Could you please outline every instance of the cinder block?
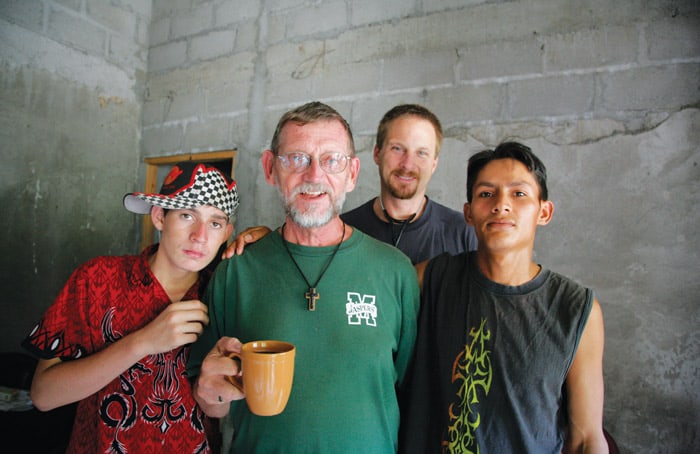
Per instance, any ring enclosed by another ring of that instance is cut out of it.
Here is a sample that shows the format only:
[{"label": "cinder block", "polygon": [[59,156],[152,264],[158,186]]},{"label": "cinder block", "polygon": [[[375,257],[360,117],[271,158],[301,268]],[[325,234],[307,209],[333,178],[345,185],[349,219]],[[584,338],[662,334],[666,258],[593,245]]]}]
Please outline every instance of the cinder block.
[{"label": "cinder block", "polygon": [[141,0],[120,0],[119,3],[123,8],[134,13],[138,16],[147,20],[150,21],[152,14],[153,6],[153,2]]},{"label": "cinder block", "polygon": [[[418,50],[406,48],[405,41],[393,28],[384,25],[355,29],[345,31],[336,38],[330,38],[312,42],[315,50],[323,45],[325,53],[324,62],[329,65],[344,64],[350,62],[360,62],[381,60],[387,58],[397,58],[410,53],[419,54]],[[302,44],[307,50],[312,47],[307,43]]]},{"label": "cinder block", "polygon": [[225,2],[214,7],[214,16],[215,26],[219,27],[242,22],[255,22],[260,13],[263,4],[258,0],[237,0]]},{"label": "cinder block", "polygon": [[[95,89],[101,92],[108,90],[109,96],[116,96],[130,102],[135,98],[133,71],[128,73],[124,70],[107,61],[104,55],[97,56],[64,44],[43,35],[39,35],[20,26],[5,24],[0,29],[0,61],[13,62],[18,65],[35,67],[43,73],[50,74],[52,78],[66,79],[78,82],[81,87]],[[53,99],[59,91],[31,97],[33,101],[38,101],[42,98]],[[39,91],[35,89],[32,81],[32,92]],[[58,115],[64,115],[65,111]]]},{"label": "cinder block", "polygon": [[601,108],[607,111],[636,110],[642,111],[675,109],[683,106],[692,105],[700,102],[700,64],[696,63],[656,66],[601,74],[602,84],[602,102]]},{"label": "cinder block", "polygon": [[183,149],[189,151],[224,149],[230,148],[229,133],[229,122],[227,118],[207,118],[202,121],[192,121],[187,123],[185,128]]},{"label": "cinder block", "polygon": [[142,149],[146,155],[153,156],[177,152],[182,149],[183,135],[183,126],[180,124],[172,124],[163,126],[144,128],[142,132]]},{"label": "cinder block", "polygon": [[206,107],[208,115],[217,115],[244,110],[247,108],[252,81],[234,81],[224,84],[219,84],[213,87],[207,87],[205,92],[207,107]]},{"label": "cinder block", "polygon": [[335,65],[320,67],[316,71],[312,73],[313,94],[315,98],[329,98],[353,94],[353,95],[376,92],[379,88],[380,82],[380,67],[378,62],[357,62],[344,65]]},{"label": "cinder block", "polygon": [[493,0],[432,0],[428,2],[423,2],[422,8],[425,13],[439,12],[452,9],[464,9],[469,6],[473,6],[488,3],[493,3]]},{"label": "cinder block", "polygon": [[187,47],[185,41],[174,41],[163,45],[152,47],[149,51],[149,55],[148,70],[157,72],[163,70],[177,67],[183,64],[186,60],[186,53]]},{"label": "cinder block", "polygon": [[251,53],[239,53],[234,56],[224,58],[191,67],[186,71],[182,71],[176,84],[184,90],[188,89],[188,85],[192,86],[192,78],[196,79],[204,94],[206,115],[220,115],[224,114],[228,116],[233,112],[245,110],[250,96],[250,91],[253,85],[254,64],[255,54]]},{"label": "cinder block", "polygon": [[205,3],[199,3],[197,7],[186,11],[179,12],[171,19],[171,37],[175,39],[198,34],[211,28],[213,24],[213,20],[212,5]]},{"label": "cinder block", "polygon": [[40,0],[4,0],[0,2],[0,17],[11,23],[17,24],[27,28],[33,31],[42,31],[44,2]]},{"label": "cinder block", "polygon": [[[187,94],[197,90],[205,96],[210,91],[222,86],[231,85],[247,86],[251,84],[255,54],[250,53],[242,53],[231,57],[227,57],[188,66],[177,70],[158,73],[149,73],[148,88],[149,98],[153,100],[161,98],[174,100],[177,95]],[[208,114],[192,110],[189,114],[185,112],[181,118]]]},{"label": "cinder block", "polygon": [[362,99],[354,102],[352,112],[352,117],[348,119],[356,135],[368,135],[372,137],[372,147],[374,144],[374,138],[379,122],[385,113],[394,106],[401,104],[420,104],[425,105],[424,100],[420,94],[415,92],[410,93],[388,94],[385,93],[378,96]]},{"label": "cinder block", "polygon": [[302,43],[284,43],[269,47],[266,52],[267,82],[267,103],[272,105],[293,103],[302,100],[309,100],[312,95],[312,74],[325,65],[323,43],[315,41]]},{"label": "cinder block", "polygon": [[248,51],[252,51],[256,49],[258,30],[257,24],[253,22],[244,22],[236,25],[236,35],[234,45],[234,52],[238,53]]},{"label": "cinder block", "polygon": [[[268,44],[272,45],[283,42],[285,42],[287,18],[285,14],[269,13],[267,19],[267,34],[266,39]],[[257,26],[256,28],[256,35],[257,33]]]},{"label": "cinder block", "polygon": [[308,6],[308,0],[267,0],[266,5],[271,12],[288,11],[292,9],[306,7]]},{"label": "cinder block", "polygon": [[466,81],[511,76],[519,74],[541,74],[543,70],[543,56],[542,43],[532,36],[526,39],[515,41],[501,41],[471,46],[459,50],[459,80]]},{"label": "cinder block", "polygon": [[576,69],[597,68],[612,65],[620,65],[633,63],[638,60],[639,34],[636,27],[632,25],[627,27],[606,27],[593,29],[581,30],[575,32],[544,37],[545,61],[546,71],[558,71]]},{"label": "cinder block", "polygon": [[153,0],[152,11],[152,18],[168,17],[188,11],[191,7],[191,0]]},{"label": "cinder block", "polygon": [[325,33],[334,30],[341,31],[347,27],[347,6],[345,1],[328,1],[312,7],[302,8],[289,13],[288,18],[286,37],[292,39],[305,36]]},{"label": "cinder block", "polygon": [[48,30],[48,35],[60,42],[66,43],[80,49],[99,55],[105,55],[105,49],[106,31],[90,22],[78,16],[66,13],[62,11],[52,10],[49,17]]},{"label": "cinder block", "polygon": [[432,51],[419,54],[412,54],[384,60],[383,64],[382,89],[389,90],[420,87],[454,83],[455,79],[455,65],[457,61],[457,56],[454,51]]},{"label": "cinder block", "polygon": [[272,81],[283,81],[289,78],[298,79],[308,79],[325,67],[340,64],[336,61],[331,61],[334,54],[339,52],[324,40],[312,40],[300,43],[284,42],[278,45],[268,47],[266,53],[266,64],[268,72],[268,78]]},{"label": "cinder block", "polygon": [[508,97],[507,118],[515,120],[541,117],[575,115],[582,115],[593,110],[595,95],[595,77],[592,73],[585,75],[559,75],[526,80],[513,80],[507,83]]},{"label": "cinder block", "polygon": [[109,44],[108,57],[110,61],[114,62],[121,67],[130,68],[133,70],[140,70],[145,72],[147,68],[148,49],[145,47],[140,46],[130,39],[117,35],[112,35]]},{"label": "cinder block", "polygon": [[113,5],[108,2],[98,1],[87,1],[86,6],[87,16],[99,23],[107,29],[131,40],[136,41],[136,17],[134,13],[130,11]]},{"label": "cinder block", "polygon": [[156,99],[148,99],[144,101],[142,108],[142,124],[144,128],[162,123],[164,119],[163,110],[164,112],[164,100],[160,98]]},{"label": "cinder block", "polygon": [[196,85],[172,92],[171,101],[165,108],[165,121],[181,120],[196,117],[200,117],[204,115],[204,90]]},{"label": "cinder block", "polygon": [[80,0],[53,0],[57,3],[61,5],[71,9],[75,11],[80,11],[80,9],[82,1]]},{"label": "cinder block", "polygon": [[403,18],[416,13],[416,5],[414,1],[398,0],[384,0],[380,1],[372,0],[355,0],[350,3],[351,12],[350,23],[354,26],[358,26]]},{"label": "cinder block", "polygon": [[231,53],[233,51],[235,39],[235,31],[231,30],[223,30],[208,33],[204,35],[193,37],[190,44],[188,58],[191,61],[198,61],[211,59]]},{"label": "cinder block", "polygon": [[476,85],[461,85],[452,87],[429,90],[427,94],[425,104],[438,116],[444,129],[454,124],[494,120],[500,118],[503,97],[500,84],[492,83]]},{"label": "cinder block", "polygon": [[293,79],[289,78],[282,80],[268,80],[266,91],[266,100],[268,104],[275,105],[301,104],[313,98],[312,83],[310,79]]},{"label": "cinder block", "polygon": [[[230,148],[240,148],[241,144],[247,144],[249,141],[249,121],[247,112],[229,117],[230,143],[231,143]],[[263,145],[264,148],[270,143]],[[271,131],[270,136],[273,135]]]},{"label": "cinder block", "polygon": [[696,58],[700,57],[700,15],[688,17],[678,17],[661,21],[656,21],[649,24],[644,30],[645,41],[648,47],[647,52],[648,59],[654,61],[659,61],[668,60],[674,58]]},{"label": "cinder block", "polygon": [[140,47],[148,48],[151,44],[149,40],[149,33],[150,21],[143,17],[138,17],[136,25],[137,26],[136,35],[136,42]]},{"label": "cinder block", "polygon": [[167,18],[160,18],[151,22],[149,26],[149,46],[153,47],[168,42],[170,35],[170,19],[166,17]]},{"label": "cinder block", "polygon": [[[398,24],[400,37],[411,36],[408,45],[413,48],[424,49],[429,48],[438,42],[442,47],[459,49],[483,44],[507,41],[511,42],[532,38],[534,29],[544,33],[540,25],[551,20],[557,20],[559,13],[555,1],[550,8],[541,8],[531,2],[492,2],[488,4],[458,9],[452,9],[427,15],[422,17],[403,20]],[[525,16],[529,20],[522,20]]]}]

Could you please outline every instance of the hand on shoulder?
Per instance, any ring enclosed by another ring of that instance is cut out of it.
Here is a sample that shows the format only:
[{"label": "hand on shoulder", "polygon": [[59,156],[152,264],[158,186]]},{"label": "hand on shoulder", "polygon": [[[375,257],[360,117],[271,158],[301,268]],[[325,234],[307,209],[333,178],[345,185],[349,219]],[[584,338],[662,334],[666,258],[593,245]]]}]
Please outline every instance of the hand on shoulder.
[{"label": "hand on shoulder", "polygon": [[272,231],[266,226],[256,226],[254,227],[250,227],[241,232],[225,250],[222,255],[222,259],[228,259],[236,255],[242,255],[244,248],[249,244],[256,242]]}]

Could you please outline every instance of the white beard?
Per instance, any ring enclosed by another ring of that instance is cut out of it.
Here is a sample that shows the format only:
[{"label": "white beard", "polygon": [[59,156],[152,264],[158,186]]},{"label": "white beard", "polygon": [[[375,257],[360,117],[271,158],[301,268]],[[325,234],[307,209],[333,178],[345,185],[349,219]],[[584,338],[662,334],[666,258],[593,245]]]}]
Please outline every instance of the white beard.
[{"label": "white beard", "polygon": [[[291,218],[294,223],[304,228],[316,228],[321,227],[329,223],[334,217],[339,215],[342,211],[346,196],[344,191],[336,198],[331,188],[325,185],[319,184],[307,184],[299,185],[288,198],[282,192],[279,185],[276,186],[287,215]],[[321,209],[313,205],[305,210],[301,210],[295,206],[294,202],[297,195],[305,192],[324,192],[329,196],[331,203],[325,209]]]}]

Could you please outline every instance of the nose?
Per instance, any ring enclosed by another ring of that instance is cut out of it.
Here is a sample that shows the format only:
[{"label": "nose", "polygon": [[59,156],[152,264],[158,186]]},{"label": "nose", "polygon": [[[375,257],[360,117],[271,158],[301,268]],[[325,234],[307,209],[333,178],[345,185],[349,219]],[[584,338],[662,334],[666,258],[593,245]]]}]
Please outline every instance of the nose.
[{"label": "nose", "polygon": [[406,151],[406,152],[402,154],[399,164],[400,164],[401,168],[408,169],[412,167],[413,167],[413,155],[410,151]]},{"label": "nose", "polygon": [[320,160],[316,157],[312,157],[309,166],[304,173],[309,179],[316,180],[324,176],[326,172],[322,168],[320,164]]},{"label": "nose", "polygon": [[193,226],[192,231],[190,237],[192,241],[203,243],[207,241],[207,227],[206,223],[202,222],[196,222]]},{"label": "nose", "polygon": [[510,199],[506,193],[502,191],[498,191],[492,198],[493,202],[492,208],[492,212],[495,213],[510,212],[511,208],[511,203]]}]

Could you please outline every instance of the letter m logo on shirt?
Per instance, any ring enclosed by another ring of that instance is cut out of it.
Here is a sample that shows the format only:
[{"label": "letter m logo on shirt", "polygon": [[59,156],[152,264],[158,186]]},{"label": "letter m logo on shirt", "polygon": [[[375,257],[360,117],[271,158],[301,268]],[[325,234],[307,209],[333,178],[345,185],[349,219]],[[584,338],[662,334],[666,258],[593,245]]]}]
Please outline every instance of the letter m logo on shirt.
[{"label": "letter m logo on shirt", "polygon": [[377,309],[375,303],[375,295],[361,295],[355,292],[348,292],[347,294],[346,313],[348,317],[348,324],[353,325],[358,325],[362,324],[363,320],[366,325],[371,326],[376,326]]}]

